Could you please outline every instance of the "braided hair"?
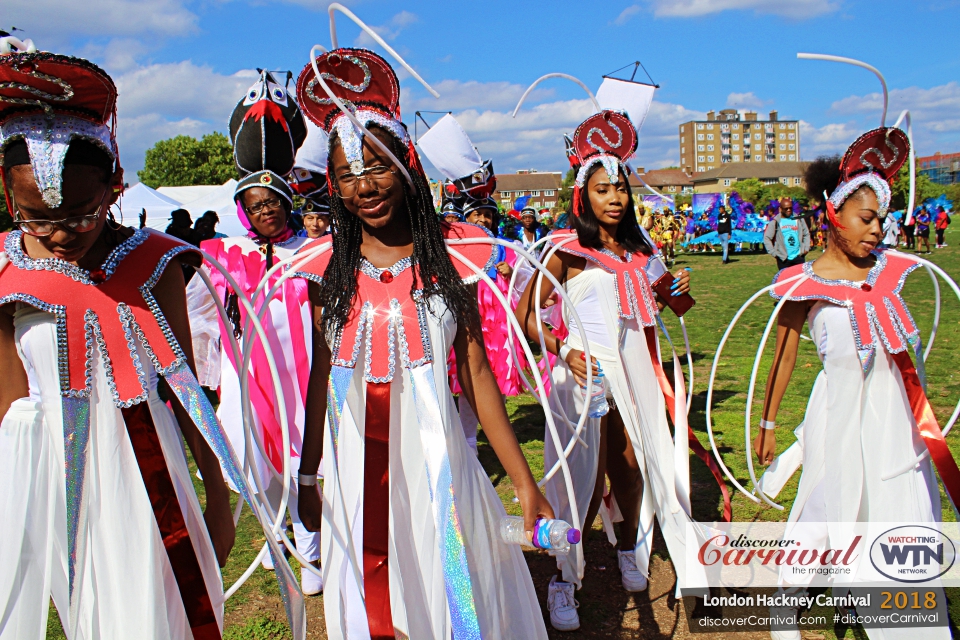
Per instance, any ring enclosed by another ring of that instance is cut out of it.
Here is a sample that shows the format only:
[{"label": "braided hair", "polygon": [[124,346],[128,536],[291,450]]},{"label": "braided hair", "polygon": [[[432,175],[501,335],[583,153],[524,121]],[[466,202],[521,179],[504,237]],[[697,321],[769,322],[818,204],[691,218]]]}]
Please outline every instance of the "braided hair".
[{"label": "braided hair", "polygon": [[[441,298],[452,315],[474,335],[479,335],[480,319],[475,293],[462,282],[462,278],[450,260],[442,233],[442,223],[435,211],[430,190],[421,169],[412,167],[408,157],[408,151],[393,134],[373,124],[368,130],[382,132],[393,155],[401,161],[412,179],[413,190],[405,180],[400,180],[404,190],[404,208],[395,214],[408,216],[413,238],[413,280],[410,293],[413,297],[420,288],[425,302],[435,296]],[[319,300],[322,306],[322,328],[325,334],[334,335],[344,326],[351,310],[357,287],[357,273],[360,267],[362,235],[362,221],[346,209],[340,196],[331,191],[330,206],[332,237],[332,254],[321,283]],[[330,145],[340,144],[338,135],[335,131],[331,136]],[[333,171],[331,154],[328,164],[328,176]],[[424,282],[432,284],[423,287]]]}]

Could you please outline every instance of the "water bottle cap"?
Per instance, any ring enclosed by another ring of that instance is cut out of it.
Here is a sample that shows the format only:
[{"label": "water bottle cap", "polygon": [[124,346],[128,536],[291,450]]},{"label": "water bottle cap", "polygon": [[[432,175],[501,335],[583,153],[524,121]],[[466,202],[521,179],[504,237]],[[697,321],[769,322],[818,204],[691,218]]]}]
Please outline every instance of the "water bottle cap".
[{"label": "water bottle cap", "polygon": [[567,531],[566,537],[568,542],[572,544],[576,544],[580,543],[581,539],[581,531],[575,528],[572,528]]}]

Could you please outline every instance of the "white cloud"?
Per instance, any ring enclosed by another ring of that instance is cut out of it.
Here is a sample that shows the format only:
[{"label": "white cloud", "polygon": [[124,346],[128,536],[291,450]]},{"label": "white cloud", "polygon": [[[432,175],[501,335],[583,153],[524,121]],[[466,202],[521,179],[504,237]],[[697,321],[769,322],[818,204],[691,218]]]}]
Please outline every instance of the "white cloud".
[{"label": "white cloud", "polygon": [[[386,40],[393,40],[401,33],[403,29],[418,21],[418,17],[413,13],[405,10],[395,14],[385,25],[367,25],[379,35]],[[354,41],[355,46],[370,47],[375,45],[374,39],[362,29],[360,33]]]},{"label": "white cloud", "polygon": [[817,127],[806,121],[800,120],[800,133],[801,157],[806,160],[825,155],[842,154],[853,140],[864,130],[855,123],[833,123]]},{"label": "white cloud", "polygon": [[[524,85],[502,81],[487,82],[465,81],[447,79],[430,85],[441,95],[438,100],[426,94],[415,80],[401,81],[401,103],[404,113],[411,113],[416,110],[434,110],[457,111],[471,109],[482,111],[487,110],[513,110],[526,89]],[[535,104],[553,96],[555,92],[552,88],[546,87],[534,90],[527,99],[526,105]]]},{"label": "white cloud", "polygon": [[658,17],[697,17],[732,10],[751,10],[756,13],[776,15],[793,19],[806,19],[833,12],[839,8],[839,3],[828,0],[651,0],[654,10],[654,15]]},{"label": "white cloud", "polygon": [[754,109],[761,108],[773,101],[765,100],[759,98],[752,92],[741,93],[733,92],[728,95],[726,103],[728,107]]},{"label": "white cloud", "polygon": [[[910,109],[918,155],[926,155],[935,151],[954,147],[960,143],[960,121],[956,118],[960,110],[960,84],[954,81],[946,84],[928,88],[912,87],[890,90],[887,124],[892,125],[904,109]],[[831,111],[844,115],[861,116],[864,126],[877,126],[883,105],[882,94],[872,93],[861,96],[854,95],[835,102],[831,105]]]},{"label": "white cloud", "polygon": [[40,49],[51,50],[63,45],[66,38],[81,36],[107,37],[114,36],[126,37],[155,35],[174,36],[194,33],[197,29],[198,16],[185,7],[181,0],[5,0],[3,18],[6,25],[15,25],[24,31],[24,36],[33,38]]},{"label": "white cloud", "polygon": [[626,8],[614,19],[613,23],[617,25],[621,25],[625,24],[632,19],[632,17],[639,13],[641,9],[640,5],[634,4]]}]

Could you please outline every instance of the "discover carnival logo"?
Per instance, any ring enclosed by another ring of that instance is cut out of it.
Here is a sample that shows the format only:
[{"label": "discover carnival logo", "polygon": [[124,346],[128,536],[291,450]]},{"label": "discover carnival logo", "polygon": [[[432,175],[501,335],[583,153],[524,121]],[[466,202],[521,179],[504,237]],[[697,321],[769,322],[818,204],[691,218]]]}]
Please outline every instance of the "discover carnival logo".
[{"label": "discover carnival logo", "polygon": [[799,540],[787,539],[769,539],[755,538],[742,534],[732,539],[729,535],[722,533],[706,540],[700,547],[697,557],[698,562],[705,567],[718,565],[725,566],[771,565],[777,567],[787,567],[798,573],[809,575],[835,575],[842,574],[851,575],[850,567],[858,559],[862,536],[856,536],[846,548],[834,549],[821,549],[806,547]]},{"label": "discover carnival logo", "polygon": [[882,575],[892,580],[907,583],[918,583],[933,580],[947,573],[954,564],[956,557],[956,548],[950,538],[936,529],[918,525],[909,525],[896,527],[884,532],[874,540],[869,551],[869,558],[874,568]]}]

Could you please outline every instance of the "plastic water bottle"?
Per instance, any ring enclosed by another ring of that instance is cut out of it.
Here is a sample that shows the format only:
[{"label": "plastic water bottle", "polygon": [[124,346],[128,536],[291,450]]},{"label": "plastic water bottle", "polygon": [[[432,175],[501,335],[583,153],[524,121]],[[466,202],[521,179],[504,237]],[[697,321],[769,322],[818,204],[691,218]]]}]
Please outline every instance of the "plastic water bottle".
[{"label": "plastic water bottle", "polygon": [[516,516],[505,516],[500,523],[500,532],[502,540],[506,543],[551,550],[560,553],[568,553],[572,544],[578,544],[581,539],[581,532],[564,521],[555,519],[538,519],[534,525],[533,538],[532,542],[527,539],[524,528],[524,518]]},{"label": "plastic water bottle", "polygon": [[584,401],[588,403],[588,416],[591,418],[600,418],[607,414],[609,410],[609,406],[606,397],[605,387],[603,383],[604,376],[602,370],[593,378],[592,391],[589,398],[586,397],[586,387],[580,388],[584,393]]}]

